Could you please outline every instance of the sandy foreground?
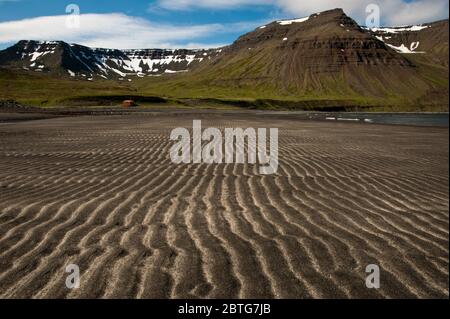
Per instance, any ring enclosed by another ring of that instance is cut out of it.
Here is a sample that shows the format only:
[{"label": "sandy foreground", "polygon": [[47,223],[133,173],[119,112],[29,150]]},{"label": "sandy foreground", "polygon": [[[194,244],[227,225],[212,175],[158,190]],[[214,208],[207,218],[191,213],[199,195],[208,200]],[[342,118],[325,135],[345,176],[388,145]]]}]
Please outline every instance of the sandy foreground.
[{"label": "sandy foreground", "polygon": [[[243,114],[146,114],[122,116],[87,116],[50,119],[0,125],[0,297],[7,298],[395,298],[449,298],[449,259],[448,128],[434,128],[347,123],[302,121],[289,117]],[[204,127],[276,127],[280,129],[279,170],[277,175],[262,176],[255,165],[229,164],[212,165],[202,164],[175,165],[170,161],[169,150],[173,143],[169,139],[171,128],[192,126],[192,119],[202,119]],[[73,263],[80,266],[81,284],[79,289],[67,289],[65,266]],[[368,264],[380,265],[381,273],[381,289],[368,289],[365,284]]]}]

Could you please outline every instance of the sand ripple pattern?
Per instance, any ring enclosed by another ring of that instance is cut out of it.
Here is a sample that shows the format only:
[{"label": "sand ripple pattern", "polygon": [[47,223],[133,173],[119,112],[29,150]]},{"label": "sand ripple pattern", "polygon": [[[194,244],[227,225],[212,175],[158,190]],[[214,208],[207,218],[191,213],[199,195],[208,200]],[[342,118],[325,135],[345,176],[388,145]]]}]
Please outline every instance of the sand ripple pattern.
[{"label": "sand ripple pattern", "polygon": [[[4,126],[0,128],[0,297],[5,298],[449,298],[449,264],[448,129],[296,121],[293,117],[207,113],[195,115],[156,115],[59,118]],[[173,165],[169,158],[169,132],[174,127],[192,127],[192,119],[200,119],[205,127],[278,127],[280,131],[280,167],[277,175],[260,176],[256,165]],[[65,287],[65,266],[72,263],[79,265],[81,272],[81,287],[72,291]],[[365,267],[376,263],[381,269],[381,289],[367,289]]]}]

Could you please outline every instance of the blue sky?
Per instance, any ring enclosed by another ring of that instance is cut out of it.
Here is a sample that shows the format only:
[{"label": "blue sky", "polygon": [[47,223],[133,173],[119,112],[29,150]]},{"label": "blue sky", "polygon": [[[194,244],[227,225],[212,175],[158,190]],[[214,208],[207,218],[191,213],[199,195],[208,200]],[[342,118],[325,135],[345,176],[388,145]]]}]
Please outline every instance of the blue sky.
[{"label": "blue sky", "polygon": [[[302,17],[317,12],[342,6],[348,15],[364,25],[366,15],[365,8],[370,3],[379,4],[381,12],[381,24],[386,25],[401,25],[433,21],[448,17],[448,0],[306,0],[138,0],[117,1],[111,0],[74,0],[70,1],[50,0],[0,0],[0,48],[4,48],[21,39],[52,40],[61,40],[99,47],[130,48],[159,47],[214,47],[231,43],[240,35],[270,21],[286,18]],[[81,12],[79,28],[66,28],[67,15],[65,7],[70,4],[77,4]]]}]

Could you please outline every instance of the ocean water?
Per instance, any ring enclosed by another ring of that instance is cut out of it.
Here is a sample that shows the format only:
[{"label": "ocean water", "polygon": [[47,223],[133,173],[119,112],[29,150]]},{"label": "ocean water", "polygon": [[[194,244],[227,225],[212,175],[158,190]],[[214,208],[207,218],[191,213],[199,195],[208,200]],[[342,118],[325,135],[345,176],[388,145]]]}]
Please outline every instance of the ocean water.
[{"label": "ocean water", "polygon": [[310,113],[309,118],[313,119],[333,121],[345,121],[362,122],[370,124],[384,124],[405,125],[426,126],[449,127],[449,113]]}]

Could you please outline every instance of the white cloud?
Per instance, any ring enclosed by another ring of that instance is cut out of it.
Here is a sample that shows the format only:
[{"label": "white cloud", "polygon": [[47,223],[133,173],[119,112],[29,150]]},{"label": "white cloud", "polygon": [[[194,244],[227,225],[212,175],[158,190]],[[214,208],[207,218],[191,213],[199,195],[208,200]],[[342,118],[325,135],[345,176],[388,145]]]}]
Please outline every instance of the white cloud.
[{"label": "white cloud", "polygon": [[270,0],[159,0],[156,5],[161,8],[172,10],[189,10],[195,8],[221,9],[226,9],[235,8],[248,5],[263,5],[270,4],[274,1]]},{"label": "white cloud", "polygon": [[[80,14],[80,28],[67,28],[66,21],[71,17],[66,15],[56,16],[48,16],[0,23],[0,43],[11,43],[22,39],[45,40],[63,40],[67,42],[82,44],[87,46],[124,49],[129,48],[165,48],[182,47],[196,40],[220,34],[225,34],[231,31],[246,31],[255,26],[251,23],[221,24],[211,24],[180,26],[157,23],[152,23],[145,19],[133,17],[118,13],[109,14]],[[201,47],[215,46],[197,43]]]},{"label": "white cloud", "polygon": [[230,9],[240,7],[246,5],[272,5],[281,9],[286,16],[291,17],[295,17],[306,16],[314,13],[336,8],[343,8],[346,13],[360,23],[364,24],[366,15],[365,9],[368,4],[379,4],[381,11],[381,19],[384,24],[389,25],[398,25],[431,22],[439,19],[448,17],[448,0],[414,0],[410,1],[402,0],[312,0],[207,0],[157,0],[156,5],[161,8],[172,10],[189,10],[197,8],[218,9]]},{"label": "white cloud", "polygon": [[192,42],[193,43],[187,43],[183,45],[183,48],[186,49],[203,49],[216,48],[220,48],[225,46],[229,44],[230,43],[216,43],[208,44]]},{"label": "white cloud", "polygon": [[328,0],[302,1],[292,0],[275,0],[276,4],[282,8],[285,12],[289,12],[293,14],[304,15],[308,15],[312,13],[339,7],[344,9],[347,14],[361,23],[365,23],[366,14],[365,9],[368,4],[378,4],[381,10],[381,21],[387,25],[401,25],[427,22],[431,22],[439,19],[448,17],[448,0],[417,0],[409,2],[402,0],[350,0],[346,1]]}]

